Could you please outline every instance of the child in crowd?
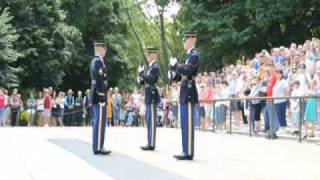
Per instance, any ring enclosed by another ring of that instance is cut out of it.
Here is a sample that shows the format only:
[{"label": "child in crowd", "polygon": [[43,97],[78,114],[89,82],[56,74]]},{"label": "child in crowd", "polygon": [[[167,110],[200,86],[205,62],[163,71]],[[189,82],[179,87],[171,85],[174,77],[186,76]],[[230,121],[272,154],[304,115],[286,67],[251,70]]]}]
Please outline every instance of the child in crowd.
[{"label": "child in crowd", "polygon": [[27,101],[27,106],[28,122],[28,126],[32,126],[33,124],[33,118],[35,114],[36,101],[32,92],[30,92],[30,97]]},{"label": "child in crowd", "polygon": [[173,84],[171,92],[171,108],[172,118],[171,123],[172,121],[172,126],[177,127],[178,125],[178,110],[179,94],[179,90],[177,84]]},{"label": "child in crowd", "polygon": [[[317,104],[317,100],[315,97],[311,97],[316,95],[316,88],[317,82],[313,80],[309,83],[309,89],[308,96],[310,96],[307,101],[306,108],[304,116],[305,124],[305,134],[304,138],[310,137],[314,137],[315,124],[317,120],[317,108],[316,110]],[[308,134],[308,131],[311,124],[311,134]]]},{"label": "child in crowd", "polygon": [[141,122],[140,122],[143,127],[147,126],[146,125],[146,115],[145,117],[146,113],[146,109],[145,100],[144,93],[142,93],[140,97],[139,106],[140,106],[139,111],[140,118]]},{"label": "child in crowd", "polygon": [[135,118],[134,109],[135,108],[132,96],[129,96],[128,101],[125,107],[126,107],[126,113],[127,111],[126,118],[126,125],[128,126],[132,126],[134,122]]},{"label": "child in crowd", "polygon": [[38,124],[39,126],[43,126],[44,124],[44,114],[43,116],[44,110],[44,103],[43,94],[41,91],[38,93],[38,97],[36,101],[36,108],[38,120]]},{"label": "child in crowd", "polygon": [[204,106],[205,104],[205,84],[203,82],[200,84],[199,91],[199,107],[198,107],[200,118],[200,130],[205,130],[207,125],[206,118],[205,119],[205,114],[206,114]]},{"label": "child in crowd", "polygon": [[125,122],[126,116],[125,103],[122,103],[120,107],[119,114],[119,120],[118,124],[119,126],[123,126]]},{"label": "child in crowd", "polygon": [[[246,100],[247,97],[248,98],[251,92],[250,88],[251,87],[247,86],[244,91],[243,94],[242,98],[246,98],[245,99],[245,100],[243,100],[243,105],[244,117],[245,117],[244,119],[250,120],[250,101],[248,100]],[[249,125],[253,124],[252,122],[251,124],[249,120]]]},{"label": "child in crowd", "polygon": [[301,90],[300,86],[300,82],[299,81],[295,81],[293,85],[293,89],[291,95],[292,99],[290,101],[290,107],[291,117],[292,125],[294,130],[292,134],[295,135],[299,135],[299,127],[300,109],[300,101],[297,97],[295,100],[294,96],[295,97],[303,96],[304,93]]},{"label": "child in crowd", "polygon": [[[317,118],[318,124],[320,127],[320,100],[318,96],[317,101],[317,108],[316,106],[317,112]],[[320,78],[318,78],[317,81],[316,89],[315,90],[317,95],[319,95],[320,93]],[[320,73],[320,66],[318,71],[317,69],[318,73]],[[320,141],[318,141],[317,144],[320,145]]]}]

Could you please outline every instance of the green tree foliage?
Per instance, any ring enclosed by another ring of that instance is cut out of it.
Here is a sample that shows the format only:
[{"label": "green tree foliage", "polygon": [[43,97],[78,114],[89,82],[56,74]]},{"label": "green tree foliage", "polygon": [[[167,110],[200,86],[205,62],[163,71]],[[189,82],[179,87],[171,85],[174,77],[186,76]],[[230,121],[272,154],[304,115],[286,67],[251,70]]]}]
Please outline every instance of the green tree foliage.
[{"label": "green tree foliage", "polygon": [[127,49],[127,57],[131,60],[131,64],[134,70],[133,71],[136,75],[137,66],[143,62],[144,55],[143,49],[140,48],[140,42],[143,47],[152,46],[159,48],[158,58],[158,62],[160,65],[160,83],[162,84],[166,83],[167,78],[168,62],[168,57],[182,53],[181,52],[182,42],[177,40],[177,34],[176,36],[177,28],[175,21],[171,22],[166,19],[159,14],[164,13],[168,5],[172,1],[168,0],[161,0],[153,1],[158,8],[152,10],[156,11],[156,15],[152,16],[151,17],[150,13],[145,12],[148,2],[140,0],[121,0],[122,4],[128,17],[127,22],[129,26],[129,32],[127,36],[127,41],[129,45]]},{"label": "green tree foliage", "polygon": [[[180,38],[185,30],[194,30],[199,34],[198,45],[201,55],[201,70],[206,71],[221,67],[225,64],[233,62],[242,56],[252,56],[257,51],[281,45],[288,45],[292,42],[300,43],[307,39],[320,36],[320,0],[262,0],[258,1],[250,0],[180,0],[181,8],[178,18],[171,21],[160,16],[174,0],[155,0],[157,15],[151,18],[146,15],[140,5],[146,4],[146,0],[1,0],[0,5],[0,57],[0,83],[12,86],[19,82],[22,88],[39,88],[53,86],[62,88],[85,89],[90,87],[89,64],[94,54],[93,49],[93,40],[104,40],[108,46],[108,52],[105,58],[110,78],[110,85],[132,90],[136,85],[137,68],[144,56],[143,48],[147,46],[155,46],[161,49],[159,54],[162,82],[166,81],[166,70],[168,66],[168,57],[177,56],[181,60],[184,54]],[[9,16],[7,7],[12,15]]]},{"label": "green tree foliage", "polygon": [[[93,48],[93,42],[96,40],[105,41],[108,47],[107,54],[105,58],[107,66],[108,75],[110,76],[110,86],[116,86],[120,80],[121,81],[127,80],[128,72],[128,60],[125,55],[125,50],[127,46],[125,37],[127,33],[127,25],[125,21],[125,15],[120,6],[120,2],[117,0],[65,0],[63,3],[63,9],[68,12],[66,22],[71,25],[77,27],[81,32],[83,41],[85,46],[81,51],[81,56],[75,62],[70,64],[68,70],[66,71],[67,75],[65,79],[66,84],[73,84],[73,86],[78,88],[89,87],[90,84],[89,67],[90,62],[94,55]],[[81,77],[81,83],[75,84],[74,77]]]},{"label": "green tree foliage", "polygon": [[[128,33],[125,35],[127,47],[124,50],[125,55],[128,59],[127,63],[129,68],[128,79],[127,77],[128,82],[134,83],[131,85],[137,86],[137,68],[141,63],[145,64],[145,56],[144,51],[146,47],[150,46],[159,47],[160,43],[159,33],[158,30],[153,23],[148,19],[144,15],[140,6],[135,2],[131,0],[121,0],[121,7],[126,16],[126,21],[125,21],[128,26]],[[121,81],[121,83],[126,83],[125,81]]]},{"label": "green tree foliage", "polygon": [[16,46],[18,50],[22,55],[18,60],[17,65],[22,68],[23,72],[19,74],[21,81],[22,88],[40,88],[50,86],[54,86],[56,87],[62,84],[65,75],[64,68],[73,56],[73,53],[77,51],[75,48],[80,45],[79,38],[81,34],[76,28],[69,26],[64,22],[66,16],[64,11],[61,10],[61,4],[59,0],[44,0],[40,1],[36,0],[4,0],[0,2],[0,7],[9,7],[14,17],[12,23],[17,30],[19,37]]},{"label": "green tree foliage", "polygon": [[[25,0],[5,0],[0,2],[0,7],[11,7],[14,16],[13,25],[17,29],[20,36],[16,44],[17,48],[22,55],[18,60],[16,66],[22,69],[19,76],[23,88],[38,88],[49,86],[59,87],[64,90],[68,88],[79,89],[84,89],[90,87],[89,64],[94,54],[93,49],[93,40],[101,40],[106,42],[108,46],[108,52],[105,59],[108,67],[108,74],[110,78],[110,86],[116,86],[132,90],[136,85],[137,68],[144,56],[143,47],[150,46],[163,47],[164,45],[160,40],[161,34],[159,20],[152,21],[146,18],[141,9],[137,1],[125,0],[120,1],[116,0],[49,0],[39,1],[33,0],[29,1]],[[173,43],[170,38],[165,38],[165,48],[169,47],[168,56],[172,50]],[[159,53],[160,63],[163,69],[167,69],[167,62],[163,60],[163,53]],[[157,1],[159,5],[165,6],[169,1],[163,1],[165,4],[161,5],[162,1]],[[165,81],[166,71],[162,71],[163,80]],[[165,34],[171,33],[171,29],[165,29]],[[169,27],[167,21],[164,22],[165,27]],[[138,36],[133,35],[135,30]],[[131,21],[127,18],[131,15]]]},{"label": "green tree foliage", "polygon": [[15,86],[17,86],[18,81],[17,74],[18,69],[13,67],[13,63],[16,61],[19,56],[19,54],[14,48],[14,44],[17,40],[18,36],[15,29],[13,27],[10,22],[13,18],[10,16],[8,8],[7,8],[3,10],[0,9],[0,63],[0,86],[10,87]]},{"label": "green tree foliage", "polygon": [[243,55],[246,56],[253,56],[253,53],[265,48],[268,49],[276,46],[287,45],[292,42],[301,43],[305,40],[314,36],[319,36],[320,1],[316,0],[260,0],[262,1],[249,0],[181,0],[182,8],[179,17],[179,22],[190,29],[197,31],[199,35],[198,42],[198,46],[201,51],[201,64],[202,70],[208,70],[221,67],[223,64],[232,62]]}]

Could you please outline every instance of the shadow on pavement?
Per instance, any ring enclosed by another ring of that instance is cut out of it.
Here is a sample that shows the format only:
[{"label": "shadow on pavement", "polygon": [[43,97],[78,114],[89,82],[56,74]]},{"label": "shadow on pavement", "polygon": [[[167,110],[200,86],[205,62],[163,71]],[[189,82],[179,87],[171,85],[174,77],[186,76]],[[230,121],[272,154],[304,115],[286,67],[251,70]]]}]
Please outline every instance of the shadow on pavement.
[{"label": "shadow on pavement", "polygon": [[165,179],[171,180],[178,179],[180,180],[185,178],[178,175],[159,168],[153,166],[135,159],[123,154],[116,152],[112,152],[112,154],[108,156],[94,156],[91,151],[91,145],[87,142],[76,139],[49,139],[49,141],[56,145],[73,154],[80,158],[89,164],[102,172],[108,176],[115,179],[129,179],[133,180],[152,179]]}]

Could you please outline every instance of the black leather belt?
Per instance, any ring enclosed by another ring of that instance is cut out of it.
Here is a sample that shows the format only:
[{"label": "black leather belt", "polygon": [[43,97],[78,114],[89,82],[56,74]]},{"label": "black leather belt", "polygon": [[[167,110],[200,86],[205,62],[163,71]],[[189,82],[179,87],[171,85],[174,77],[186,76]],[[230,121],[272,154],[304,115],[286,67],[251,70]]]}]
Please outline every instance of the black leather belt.
[{"label": "black leather belt", "polygon": [[147,88],[152,87],[154,87],[154,85],[149,84],[145,83],[145,87]]},{"label": "black leather belt", "polygon": [[191,78],[185,75],[182,75],[182,80],[195,80],[195,76],[192,76]]}]

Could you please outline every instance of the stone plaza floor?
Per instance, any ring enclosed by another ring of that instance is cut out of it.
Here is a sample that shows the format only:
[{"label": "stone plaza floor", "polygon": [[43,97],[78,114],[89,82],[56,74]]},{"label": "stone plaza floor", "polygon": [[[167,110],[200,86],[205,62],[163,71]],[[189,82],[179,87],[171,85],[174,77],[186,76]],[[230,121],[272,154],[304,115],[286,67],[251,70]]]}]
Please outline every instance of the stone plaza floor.
[{"label": "stone plaza floor", "polygon": [[196,131],[195,146],[195,161],[178,161],[173,158],[174,154],[181,152],[181,133],[179,129],[157,128],[157,146],[155,152],[143,152],[138,147],[146,144],[146,128],[107,128],[105,147],[113,151],[110,156],[93,156],[91,150],[91,127],[39,128],[7,128],[0,128],[0,180],[86,180],[127,179],[131,180],[156,179],[172,179],[247,180],[320,180],[320,147],[313,143],[299,143],[294,140],[281,140],[272,141],[259,137],[251,137],[240,135],[217,134],[210,132],[202,132]]}]

